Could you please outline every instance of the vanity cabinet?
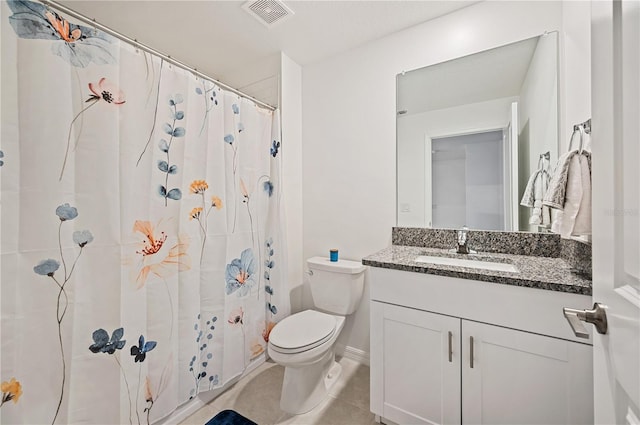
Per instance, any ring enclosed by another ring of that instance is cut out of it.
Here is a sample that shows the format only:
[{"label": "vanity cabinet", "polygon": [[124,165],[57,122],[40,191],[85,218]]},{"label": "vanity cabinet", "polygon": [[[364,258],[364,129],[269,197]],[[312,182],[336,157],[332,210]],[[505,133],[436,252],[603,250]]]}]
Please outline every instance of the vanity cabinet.
[{"label": "vanity cabinet", "polygon": [[[460,319],[413,309],[373,301],[371,306],[372,330],[371,339],[372,349],[375,343],[377,347],[376,353],[371,352],[371,390],[373,396],[374,390],[374,381],[383,383],[381,388],[375,388],[382,391],[380,409],[374,409],[373,399],[377,397],[372,397],[372,412],[400,424],[447,424],[460,423],[461,375],[459,350],[460,330]],[[455,352],[449,356],[449,347],[455,345]]]},{"label": "vanity cabinet", "polygon": [[588,345],[491,325],[462,320],[461,358],[462,362],[462,422],[472,424],[584,424],[593,423],[592,386],[592,347]]},{"label": "vanity cabinet", "polygon": [[405,424],[593,424],[592,355],[591,339],[579,341],[572,333],[562,314],[562,305],[589,308],[592,300],[589,296],[378,268],[371,268],[371,410],[384,421]]}]

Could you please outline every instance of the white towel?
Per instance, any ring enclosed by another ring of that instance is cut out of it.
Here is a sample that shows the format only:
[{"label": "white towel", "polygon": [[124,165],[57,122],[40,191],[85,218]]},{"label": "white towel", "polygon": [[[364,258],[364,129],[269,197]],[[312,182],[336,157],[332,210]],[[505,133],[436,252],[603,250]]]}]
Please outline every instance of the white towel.
[{"label": "white towel", "polygon": [[572,155],[569,162],[567,176],[562,218],[552,229],[558,231],[564,239],[571,236],[586,235],[591,234],[591,177],[589,159],[586,155]]},{"label": "white towel", "polygon": [[540,168],[532,174],[527,184],[520,204],[524,206],[532,208],[529,224],[534,225],[548,225],[550,222],[550,217],[549,208],[542,203],[543,199],[548,187],[550,178],[548,172],[544,169]]},{"label": "white towel", "polygon": [[582,186],[582,196],[580,206],[578,211],[572,233],[573,236],[590,235],[592,234],[592,193],[591,178],[590,159],[582,155],[580,157],[580,166]]}]

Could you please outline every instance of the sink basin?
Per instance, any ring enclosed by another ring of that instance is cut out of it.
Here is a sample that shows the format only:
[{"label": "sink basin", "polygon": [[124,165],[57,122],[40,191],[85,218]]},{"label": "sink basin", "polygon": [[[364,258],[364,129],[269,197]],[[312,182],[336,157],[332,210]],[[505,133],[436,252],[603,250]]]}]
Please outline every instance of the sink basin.
[{"label": "sink basin", "polygon": [[513,265],[508,263],[504,263],[483,261],[479,259],[465,259],[444,257],[428,256],[419,256],[414,259],[415,262],[422,263],[426,263],[451,266],[471,268],[507,272],[518,272],[518,269]]}]

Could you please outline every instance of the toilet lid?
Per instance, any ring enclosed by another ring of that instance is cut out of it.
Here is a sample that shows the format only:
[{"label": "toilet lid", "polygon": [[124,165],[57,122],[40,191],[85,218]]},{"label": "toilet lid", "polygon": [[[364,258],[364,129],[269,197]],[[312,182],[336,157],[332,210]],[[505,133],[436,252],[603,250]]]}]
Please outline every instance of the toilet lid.
[{"label": "toilet lid", "polygon": [[335,331],[336,321],[335,317],[324,313],[312,310],[307,310],[288,317],[279,322],[273,329],[269,335],[269,342],[276,351],[283,353],[295,353],[309,350],[318,346],[331,338]]}]

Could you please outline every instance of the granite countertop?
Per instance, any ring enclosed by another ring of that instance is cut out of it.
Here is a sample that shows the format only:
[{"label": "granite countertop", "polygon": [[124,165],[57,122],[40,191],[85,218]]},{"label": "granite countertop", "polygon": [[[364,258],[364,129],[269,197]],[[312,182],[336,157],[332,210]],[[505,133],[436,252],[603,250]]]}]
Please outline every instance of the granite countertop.
[{"label": "granite countertop", "polygon": [[[464,255],[453,253],[446,249],[396,245],[392,246],[362,259],[362,263],[369,266],[407,271],[511,285],[587,295],[592,295],[591,279],[583,274],[574,272],[570,265],[561,258],[546,257],[497,253],[483,253]],[[414,262],[415,257],[423,255],[508,263],[513,264],[519,272],[511,272],[487,270],[473,268]]]}]

